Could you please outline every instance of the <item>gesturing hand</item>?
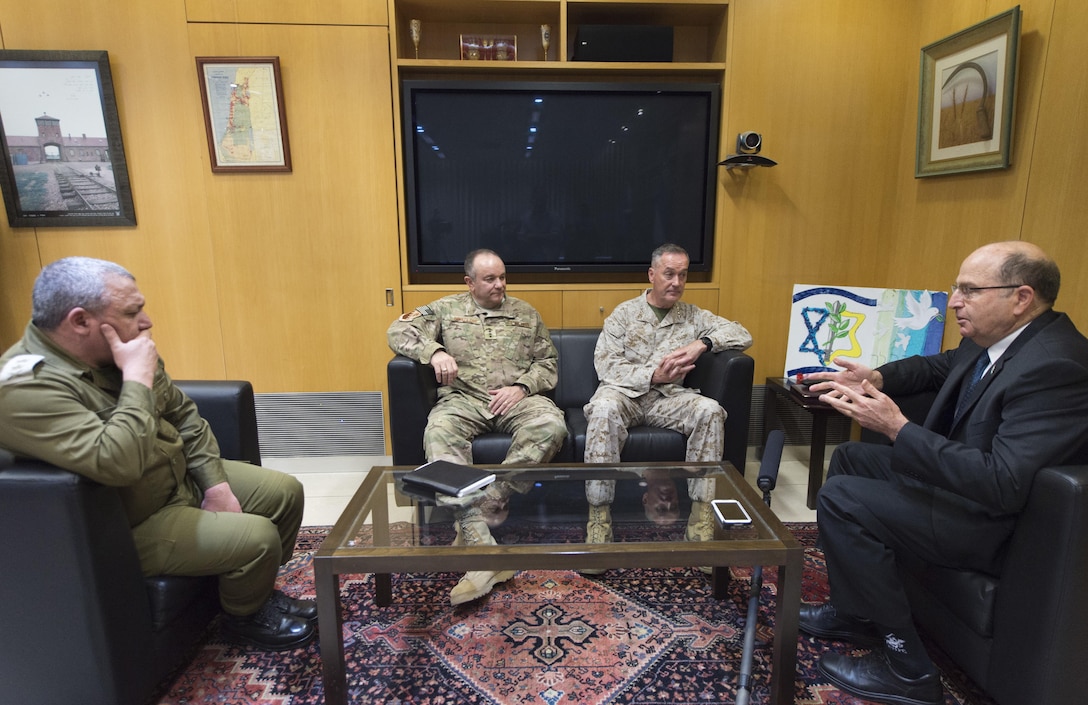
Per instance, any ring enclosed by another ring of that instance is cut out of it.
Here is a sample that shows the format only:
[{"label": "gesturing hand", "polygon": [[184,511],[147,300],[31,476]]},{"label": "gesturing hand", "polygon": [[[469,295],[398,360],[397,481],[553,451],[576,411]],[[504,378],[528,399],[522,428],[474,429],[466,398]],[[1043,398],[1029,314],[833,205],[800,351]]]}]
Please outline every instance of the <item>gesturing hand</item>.
[{"label": "gesturing hand", "polygon": [[817,372],[806,376],[806,380],[817,380],[816,384],[810,385],[813,392],[823,392],[833,388],[828,382],[834,382],[851,389],[860,394],[865,394],[863,387],[863,382],[869,382],[871,386],[878,390],[882,387],[882,375],[869,367],[850,358],[836,357],[833,362],[844,369],[840,372]]},{"label": "gesturing hand", "polygon": [[908,420],[891,398],[877,389],[867,378],[855,386],[835,381],[824,383],[829,389],[819,397],[820,401],[828,404],[847,417],[857,421],[862,427],[884,434],[894,441],[902,428],[907,424]]},{"label": "gesturing hand", "polygon": [[107,323],[102,323],[100,329],[110,347],[114,363],[122,372],[123,379],[127,381],[135,381],[151,388],[157,368],[158,358],[157,348],[151,336],[150,329],[145,329],[129,341],[122,341],[113,327]]}]

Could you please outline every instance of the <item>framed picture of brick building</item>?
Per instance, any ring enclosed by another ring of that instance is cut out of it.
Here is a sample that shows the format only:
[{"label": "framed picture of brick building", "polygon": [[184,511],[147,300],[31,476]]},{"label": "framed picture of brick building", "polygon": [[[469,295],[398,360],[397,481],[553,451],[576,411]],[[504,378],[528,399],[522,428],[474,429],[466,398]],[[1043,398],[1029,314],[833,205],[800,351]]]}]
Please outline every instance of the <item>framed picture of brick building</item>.
[{"label": "framed picture of brick building", "polygon": [[136,221],[107,51],[50,51],[0,50],[0,152],[4,161],[0,168],[0,186],[11,227],[104,226],[136,225]]}]

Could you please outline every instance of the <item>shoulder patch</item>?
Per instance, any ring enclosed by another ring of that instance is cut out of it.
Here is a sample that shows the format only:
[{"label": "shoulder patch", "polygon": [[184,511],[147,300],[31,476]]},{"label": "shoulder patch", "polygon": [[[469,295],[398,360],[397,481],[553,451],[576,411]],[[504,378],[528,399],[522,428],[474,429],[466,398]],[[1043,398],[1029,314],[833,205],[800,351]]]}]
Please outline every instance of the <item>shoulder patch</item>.
[{"label": "shoulder patch", "polygon": [[421,306],[405,313],[396,320],[406,322],[410,321],[414,321],[420,317],[434,316],[430,306]]},{"label": "shoulder patch", "polygon": [[8,360],[0,371],[0,383],[5,383],[11,381],[15,381],[19,379],[32,377],[35,367],[44,360],[44,356],[32,354],[24,354],[15,356]]}]

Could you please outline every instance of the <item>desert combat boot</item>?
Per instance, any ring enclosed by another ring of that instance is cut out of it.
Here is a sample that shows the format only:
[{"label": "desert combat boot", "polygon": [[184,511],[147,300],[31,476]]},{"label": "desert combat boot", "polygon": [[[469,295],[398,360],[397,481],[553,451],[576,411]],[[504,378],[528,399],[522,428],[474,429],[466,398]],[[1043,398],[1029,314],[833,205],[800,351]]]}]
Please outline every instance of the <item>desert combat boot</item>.
[{"label": "desert combat boot", "polygon": [[[453,606],[477,599],[489,593],[494,586],[513,577],[516,571],[471,571],[466,573],[450,593],[450,601]],[[456,537],[453,545],[469,546],[478,545],[497,545],[478,507],[468,507],[457,512],[455,525]]]}]

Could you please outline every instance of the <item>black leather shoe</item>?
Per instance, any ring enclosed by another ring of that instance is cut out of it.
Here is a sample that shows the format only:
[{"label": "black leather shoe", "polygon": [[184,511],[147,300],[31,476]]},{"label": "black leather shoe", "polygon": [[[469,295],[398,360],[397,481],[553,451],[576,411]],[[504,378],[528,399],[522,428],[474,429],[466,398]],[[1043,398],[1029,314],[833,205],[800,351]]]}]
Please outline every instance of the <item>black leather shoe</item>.
[{"label": "black leather shoe", "polygon": [[822,656],[818,665],[819,672],[834,686],[840,690],[863,699],[893,705],[940,705],[944,704],[943,689],[937,672],[916,678],[904,678],[894,671],[882,651],[874,651],[859,657],[853,657],[842,654],[830,653]]},{"label": "black leather shoe", "polygon": [[871,624],[854,618],[838,615],[834,607],[829,602],[821,605],[801,604],[799,626],[800,631],[819,638],[843,641],[870,648],[882,644],[882,640]]},{"label": "black leather shoe", "polygon": [[234,642],[250,645],[269,651],[280,651],[298,648],[304,646],[312,641],[316,634],[315,627],[303,619],[283,613],[273,605],[270,598],[255,614],[243,617],[228,615],[222,624],[221,629],[225,637]]},{"label": "black leather shoe", "polygon": [[270,598],[271,605],[282,613],[302,619],[315,626],[318,618],[316,602],[312,600],[297,599],[291,598],[279,590],[275,590]]}]

